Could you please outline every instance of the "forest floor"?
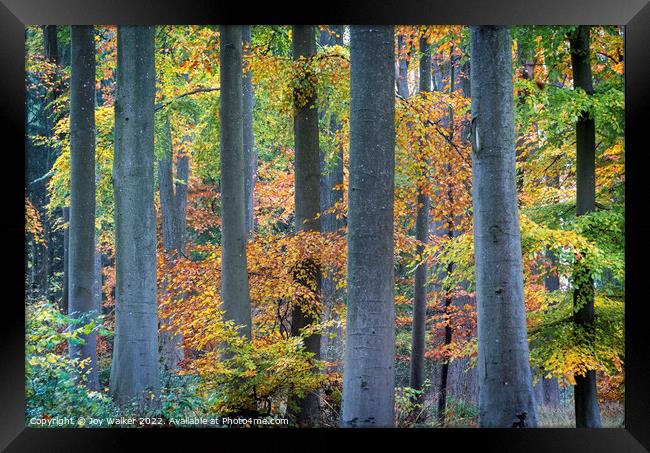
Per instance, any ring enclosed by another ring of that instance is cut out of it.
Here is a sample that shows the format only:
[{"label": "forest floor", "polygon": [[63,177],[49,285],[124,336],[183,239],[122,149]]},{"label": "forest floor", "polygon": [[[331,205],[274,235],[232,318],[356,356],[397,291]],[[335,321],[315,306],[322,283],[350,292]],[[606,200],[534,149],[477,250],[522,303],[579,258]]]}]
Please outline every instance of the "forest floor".
[{"label": "forest floor", "polygon": [[[462,400],[451,400],[447,406],[445,428],[479,428],[478,407]],[[575,420],[574,409],[572,405],[564,405],[555,408],[539,405],[537,408],[538,428],[575,428]],[[602,428],[624,428],[624,403],[616,402],[608,402],[600,405]],[[436,419],[435,415],[429,415],[423,423],[414,424],[408,420],[402,420],[401,426],[416,427],[443,427]],[[433,407],[428,400],[425,404],[425,411],[429,414],[435,414]]]},{"label": "forest floor", "polygon": [[[546,428],[571,428],[575,427],[575,417],[573,407],[548,408],[543,406],[538,406],[538,417],[539,427]],[[600,405],[602,428],[624,428],[624,403],[609,402]]]}]

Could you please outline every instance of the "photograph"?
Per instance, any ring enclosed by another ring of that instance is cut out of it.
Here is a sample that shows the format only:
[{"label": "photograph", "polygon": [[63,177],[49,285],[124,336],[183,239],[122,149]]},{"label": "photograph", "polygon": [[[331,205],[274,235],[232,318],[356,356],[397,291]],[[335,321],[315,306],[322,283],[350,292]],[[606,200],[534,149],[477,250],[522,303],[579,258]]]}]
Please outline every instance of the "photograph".
[{"label": "photograph", "polygon": [[37,25],[24,26],[24,293],[25,428],[626,428],[626,45],[625,25]]}]

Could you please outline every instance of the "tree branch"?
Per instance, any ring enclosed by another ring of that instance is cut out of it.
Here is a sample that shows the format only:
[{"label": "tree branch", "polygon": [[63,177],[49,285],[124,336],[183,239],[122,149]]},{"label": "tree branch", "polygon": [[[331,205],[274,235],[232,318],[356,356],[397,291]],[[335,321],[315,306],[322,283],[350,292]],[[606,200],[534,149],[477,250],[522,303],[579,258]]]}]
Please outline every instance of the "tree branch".
[{"label": "tree branch", "polygon": [[218,91],[221,89],[218,87],[201,87],[182,94],[175,97],[171,100],[159,103],[155,105],[154,111],[156,112],[166,107],[172,103],[184,97],[200,93],[204,93],[209,92]]}]

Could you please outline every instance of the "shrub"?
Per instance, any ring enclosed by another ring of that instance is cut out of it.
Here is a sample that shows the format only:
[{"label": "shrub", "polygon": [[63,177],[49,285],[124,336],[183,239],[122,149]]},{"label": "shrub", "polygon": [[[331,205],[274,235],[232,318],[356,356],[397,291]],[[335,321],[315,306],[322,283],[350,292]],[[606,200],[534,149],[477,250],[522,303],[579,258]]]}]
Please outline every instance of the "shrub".
[{"label": "shrub", "polygon": [[40,418],[69,417],[75,420],[81,417],[95,417],[100,418],[117,415],[117,408],[105,392],[89,390],[82,384],[87,373],[87,362],[69,358],[67,354],[67,342],[79,344],[83,343],[81,336],[94,330],[104,334],[97,319],[81,318],[75,320],[63,314],[58,307],[48,302],[38,301],[26,307],[26,424],[32,426],[29,422],[33,417]]}]

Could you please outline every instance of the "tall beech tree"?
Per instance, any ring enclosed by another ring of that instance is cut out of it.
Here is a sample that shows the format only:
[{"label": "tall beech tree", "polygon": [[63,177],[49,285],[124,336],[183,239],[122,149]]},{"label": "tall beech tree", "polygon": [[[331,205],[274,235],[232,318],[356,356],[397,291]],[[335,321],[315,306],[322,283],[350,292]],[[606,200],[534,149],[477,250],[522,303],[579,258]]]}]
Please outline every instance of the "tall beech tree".
[{"label": "tall beech tree", "polygon": [[395,337],[394,277],[393,257],[394,249],[393,228],[395,144],[395,108],[394,31],[392,26],[351,26],[350,137],[350,171],[348,197],[347,320],[341,425],[347,427],[389,427],[394,425]]},{"label": "tall beech tree", "polygon": [[[541,404],[548,407],[557,408],[560,406],[560,389],[558,380],[554,377],[550,378],[543,376],[538,381],[535,387],[535,396],[537,404]],[[549,292],[560,290],[560,280],[558,272],[553,270],[544,280],[544,288]],[[557,264],[557,259],[553,253],[549,251],[547,254],[549,261],[553,264]],[[554,181],[556,186],[560,181]]]},{"label": "tall beech tree", "polygon": [[[100,308],[95,299],[95,115],[95,38],[93,26],[71,26],[71,35],[70,126],[70,196],[68,244],[69,262],[69,284],[68,313],[74,319],[81,319],[82,324],[87,323],[88,318],[98,316]],[[96,347],[97,333],[93,331],[82,337],[83,343],[69,342],[70,357],[87,362],[88,371],[86,384],[90,389],[99,390]]]},{"label": "tall beech tree", "polygon": [[182,255],[184,251],[187,198],[187,185],[189,174],[189,156],[180,153],[176,158],[175,171],[173,163],[172,134],[171,125],[168,118],[164,120],[166,139],[164,154],[158,162],[159,187],[161,208],[163,248],[169,252],[174,251]]},{"label": "tall beech tree", "polygon": [[68,293],[69,295],[69,206],[67,206],[62,208],[62,216],[64,232],[63,255],[63,276],[62,299],[60,305],[63,310],[67,310],[69,301]]},{"label": "tall beech tree", "polygon": [[[32,243],[31,251],[32,261],[30,283],[31,294],[54,300],[55,294],[51,294],[50,280],[54,274],[54,255],[59,252],[58,238],[62,247],[64,239],[63,234],[57,234],[54,227],[56,219],[47,207],[49,203],[48,183],[52,175],[51,168],[60,151],[56,145],[36,141],[32,139],[28,142],[26,166],[26,193],[38,211],[42,227],[42,241]],[[55,69],[43,82],[46,88],[43,96],[28,90],[27,95],[28,103],[36,113],[29,128],[31,134],[52,138],[54,134],[53,128],[59,118],[54,104],[61,92],[61,76]],[[55,25],[42,26],[42,39],[43,57],[54,69],[61,64],[57,35],[59,28]],[[32,115],[28,112],[28,119]]]},{"label": "tall beech tree", "polygon": [[[448,361],[448,375],[444,393],[444,400],[443,402],[442,382],[438,409],[439,421],[445,422],[446,414],[446,407],[448,396],[454,395],[456,399],[463,398],[478,406],[478,381],[477,366],[472,366],[470,357],[463,357],[456,360]],[[461,66],[458,83],[463,97],[471,99],[470,79],[470,61],[466,60]],[[476,305],[473,297],[455,295],[447,293],[445,303],[448,307],[453,302],[454,307],[462,307],[466,304]],[[447,229],[452,231],[444,232],[448,238],[459,237],[465,232],[456,225],[458,217],[450,216],[447,220]],[[469,133],[470,129],[469,124],[462,127],[457,135],[463,144],[469,144]],[[454,330],[448,323],[445,327],[444,340],[446,345],[450,344],[454,337]],[[463,291],[467,291],[467,281],[462,281],[459,286]],[[447,267],[447,272],[455,268],[455,263],[450,263]],[[453,194],[448,192],[448,200],[453,203]],[[451,93],[456,85],[454,81],[449,86]],[[454,137],[453,127],[449,130],[450,137]],[[450,65],[450,74],[455,66]],[[451,109],[449,117],[453,116]]]},{"label": "tall beech tree", "polygon": [[[421,390],[424,382],[425,334],[427,293],[427,266],[426,261],[422,260],[415,269],[415,277],[413,307],[412,340],[410,370],[410,387],[417,390]],[[429,229],[429,217],[430,199],[425,187],[424,180],[427,168],[423,168],[421,177],[423,181],[418,189],[417,198],[416,223],[416,238],[419,242],[416,253],[423,257],[424,248],[428,241]],[[419,88],[421,93],[432,91],[431,76],[431,56],[430,47],[425,36],[420,41],[420,60],[419,64],[420,78],[420,84]]]},{"label": "tall beech tree", "polygon": [[[294,61],[299,62],[299,76],[304,82],[294,90],[294,135],[295,157],[295,231],[321,231],[321,223],[318,217],[320,210],[320,167],[318,111],[316,104],[316,94],[315,75],[311,67],[312,59],[316,53],[316,31],[313,25],[298,25],[292,27],[292,52]],[[298,265],[294,271],[294,278],[307,287],[319,298],[321,281],[319,264],[311,260],[306,260]],[[314,301],[303,300],[292,308],[291,332],[293,336],[300,335],[303,328],[319,321],[320,313],[305,305]],[[316,423],[320,416],[318,394],[309,393],[297,402],[299,409],[296,414],[297,424],[302,425]],[[314,358],[319,359],[321,338],[318,332],[305,337],[305,350],[314,354]]]},{"label": "tall beech tree", "polygon": [[[43,249],[40,286],[41,290],[41,296],[53,301],[53,295],[49,283],[54,273],[54,256],[58,235],[55,230],[55,216],[46,209],[48,198],[46,189],[47,183],[47,176],[41,179],[43,199],[43,220],[45,248]],[[59,65],[61,61],[58,43],[58,27],[54,25],[43,26],[43,42],[45,59],[54,65]],[[45,97],[44,114],[44,122],[46,134],[51,137],[54,135],[54,127],[58,120],[58,115],[54,105],[61,92],[61,87],[55,85],[54,89],[47,92]],[[50,168],[59,153],[58,146],[48,145],[44,163],[46,170]],[[42,175],[46,175],[50,172],[45,170]]]},{"label": "tall beech tree", "polygon": [[[556,378],[545,378],[548,373],[543,370],[539,370],[532,373],[543,376],[537,380],[534,386],[535,397],[537,404],[542,404],[546,406],[557,406],[559,403],[559,384]],[[532,46],[523,43],[517,47],[517,63],[521,65],[519,69],[522,79],[528,81],[536,81],[536,58]],[[545,289],[549,292],[555,291],[559,289],[559,277],[556,271],[552,271],[544,281]],[[517,130],[516,158],[518,161],[522,158],[521,151],[526,149],[525,130]],[[523,192],[524,172],[523,168],[517,168],[517,188],[520,195]],[[521,109],[525,105],[527,94],[525,91],[519,91],[517,98],[517,108]],[[546,257],[553,267],[557,265],[557,260],[554,254],[549,250]],[[549,184],[555,187],[559,186],[559,175],[555,175],[547,180]],[[535,144],[530,147],[529,153],[536,154],[539,152],[538,148]],[[559,199],[553,200],[557,203]]]},{"label": "tall beech tree", "polygon": [[[441,368],[440,387],[438,399],[438,419],[441,424],[444,424],[445,418],[447,399],[449,388],[450,361],[447,357],[443,362]],[[438,229],[437,234],[446,235],[449,240],[452,240],[456,234],[456,220],[451,212],[444,222],[445,226],[441,229]],[[456,86],[456,77],[454,51],[453,46],[450,51],[449,64],[449,93],[453,93]],[[449,320],[444,327],[444,344],[446,348],[451,344],[453,335],[453,329]],[[444,306],[445,314],[448,314],[455,298],[452,296],[451,291],[445,291],[444,298]],[[453,140],[454,132],[454,115],[453,108],[449,107],[449,112],[447,120],[449,127],[449,138]],[[454,196],[451,190],[448,188],[444,190],[449,205],[454,205]],[[443,275],[450,275],[453,271],[454,267],[454,263],[449,263],[443,271]],[[452,170],[451,166],[447,165],[444,172],[451,174]]]},{"label": "tall beech tree", "polygon": [[508,28],[500,26],[472,26],[471,31],[472,157],[475,272],[478,320],[479,414],[481,427],[510,427],[524,411],[526,427],[536,427],[537,421],[529,358],[523,287],[523,273],[516,187],[511,35]]},{"label": "tall beech tree", "polygon": [[[595,119],[585,109],[580,115],[576,124],[576,216],[586,215],[595,210],[595,147]],[[595,370],[589,370],[583,375],[576,374],[574,390],[576,427],[594,428],[601,426],[597,394]],[[594,285],[590,270],[578,261],[574,274],[574,323],[588,334],[593,334],[594,312]],[[589,95],[594,93],[590,57],[590,27],[579,25],[569,40],[574,83],[574,89],[582,89]]]},{"label": "tall beech tree", "polygon": [[115,336],[110,381],[110,392],[117,403],[123,405],[135,400],[141,407],[155,406],[160,386],[159,375],[156,258],[156,224],[154,202],[154,99],[155,91],[154,26],[119,26],[117,34],[117,57],[115,115],[115,136],[113,170],[113,182],[115,205],[115,245],[116,261],[115,318]]},{"label": "tall beech tree", "polygon": [[[168,254],[184,255],[185,232],[186,226],[187,187],[189,173],[189,155],[179,155],[176,160],[176,170],[174,179],[173,164],[172,131],[169,117],[165,117],[163,126],[165,135],[164,146],[164,154],[158,162],[158,175],[162,229],[163,249]],[[183,359],[183,350],[181,346],[182,337],[179,333],[162,330],[160,334],[161,357],[163,366],[169,370],[176,370],[179,362]],[[162,282],[162,290],[166,292],[166,281]]]},{"label": "tall beech tree", "polygon": [[408,74],[408,69],[409,63],[405,49],[404,36],[400,34],[397,38],[397,50],[398,54],[397,67],[397,80],[396,78],[397,95],[405,99],[409,97]]},{"label": "tall beech tree", "polygon": [[250,339],[252,328],[246,253],[245,202],[243,132],[242,115],[243,111],[242,64],[242,26],[220,26],[220,122],[221,206],[222,229],[221,295],[226,319],[234,321],[236,325],[241,326],[240,333]]},{"label": "tall beech tree", "polygon": [[[252,80],[252,73],[249,66],[243,76],[243,141],[244,157],[245,177],[246,231],[248,235],[252,234],[254,227],[254,192],[257,175],[257,154],[254,147],[253,112],[255,101],[255,95]],[[245,54],[250,54],[250,48],[252,41],[251,33],[252,25],[242,25],[242,42]]]},{"label": "tall beech tree", "polygon": [[[343,159],[343,144],[338,142],[336,152],[331,162],[327,162],[324,150],[320,152],[321,161],[320,206],[322,212],[333,209],[337,204],[343,201],[344,166]],[[336,369],[342,372],[342,355],[343,347],[342,330],[339,325],[328,330],[336,336],[323,335],[321,341],[321,354],[324,360],[337,363]],[[342,290],[336,288],[336,283],[331,272],[323,275],[321,288],[322,302],[326,312],[324,316],[325,320],[333,320],[338,321],[338,315],[334,310],[335,303],[343,297]],[[344,25],[329,25],[329,32],[321,29],[320,46],[343,46]],[[336,213],[326,213],[321,216],[321,224],[322,232],[327,233],[335,232],[341,234],[341,229],[346,224],[342,218],[337,218]],[[335,136],[341,129],[341,124],[336,114],[332,114],[327,131],[330,136]]]}]

